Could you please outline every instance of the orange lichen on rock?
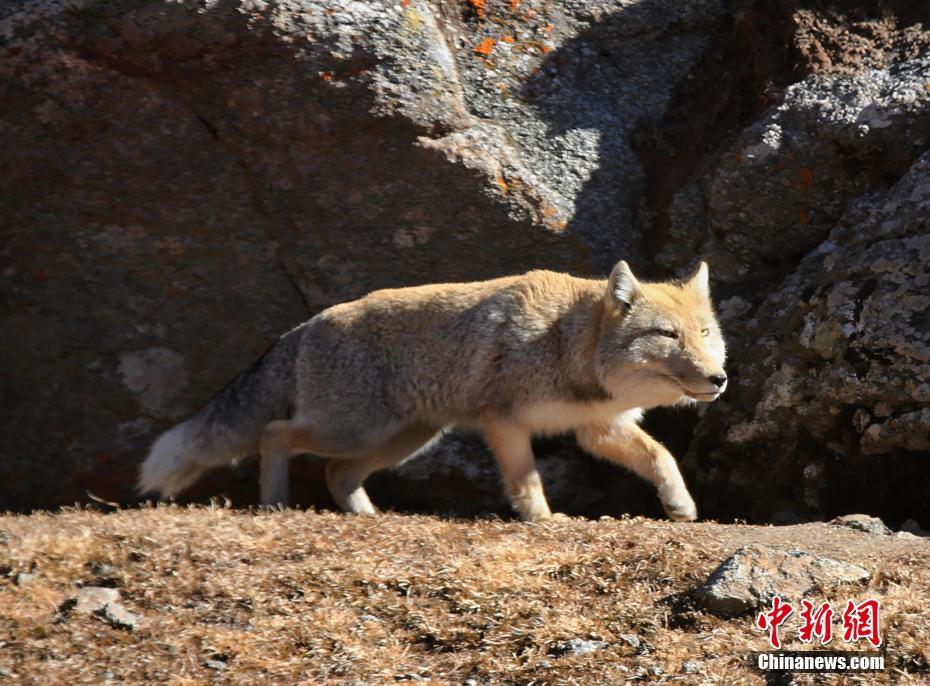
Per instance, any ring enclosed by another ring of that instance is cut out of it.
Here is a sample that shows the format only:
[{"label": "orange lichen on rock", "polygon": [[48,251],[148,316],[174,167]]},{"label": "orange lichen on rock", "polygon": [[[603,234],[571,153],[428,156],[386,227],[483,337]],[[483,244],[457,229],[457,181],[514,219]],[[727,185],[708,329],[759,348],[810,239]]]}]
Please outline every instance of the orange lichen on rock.
[{"label": "orange lichen on rock", "polygon": [[515,38],[514,36],[510,35],[504,35],[501,40],[504,42],[509,43],[514,43],[516,39]]},{"label": "orange lichen on rock", "polygon": [[489,56],[493,51],[497,41],[493,38],[489,37],[482,40],[474,49],[477,54],[484,56]]},{"label": "orange lichen on rock", "polygon": [[484,18],[486,11],[486,0],[467,0],[468,4],[473,8],[476,14],[480,18]]}]

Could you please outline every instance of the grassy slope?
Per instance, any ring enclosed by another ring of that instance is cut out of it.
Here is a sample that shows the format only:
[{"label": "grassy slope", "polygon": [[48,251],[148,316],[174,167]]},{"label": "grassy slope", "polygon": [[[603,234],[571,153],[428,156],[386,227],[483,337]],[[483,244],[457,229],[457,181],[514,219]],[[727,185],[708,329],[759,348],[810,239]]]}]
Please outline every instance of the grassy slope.
[{"label": "grassy slope", "polygon": [[[881,597],[889,668],[883,676],[821,679],[818,683],[930,683],[930,542],[879,537],[821,524],[777,528],[643,520],[561,521],[539,525],[491,520],[453,520],[392,514],[371,518],[290,510],[273,513],[160,507],[106,515],[87,511],[0,517],[0,623],[0,674],[19,683],[93,684],[112,680],[133,683],[383,683],[572,684],[664,683],[728,684],[764,682],[744,661],[746,652],[767,647],[762,635],[752,629],[752,617],[726,620],[674,608],[674,603],[741,543],[760,542],[801,548],[857,562],[874,571],[869,588],[847,587],[818,595],[844,606],[847,598]],[[134,632],[112,627],[101,619],[59,609],[81,584],[119,586],[125,607],[144,616],[144,624]],[[589,637],[607,642],[610,647],[584,655],[550,655],[558,641]],[[633,634],[641,641],[638,650],[620,637]],[[16,583],[20,571],[34,575]]]}]

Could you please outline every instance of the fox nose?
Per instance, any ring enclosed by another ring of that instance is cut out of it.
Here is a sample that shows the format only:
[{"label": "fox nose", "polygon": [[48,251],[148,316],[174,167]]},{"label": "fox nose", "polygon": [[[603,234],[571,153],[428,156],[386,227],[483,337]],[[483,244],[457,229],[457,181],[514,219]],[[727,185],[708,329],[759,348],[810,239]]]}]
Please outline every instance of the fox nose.
[{"label": "fox nose", "polygon": [[719,389],[723,389],[727,382],[727,377],[725,373],[722,373],[709,376],[708,379],[711,383]]}]

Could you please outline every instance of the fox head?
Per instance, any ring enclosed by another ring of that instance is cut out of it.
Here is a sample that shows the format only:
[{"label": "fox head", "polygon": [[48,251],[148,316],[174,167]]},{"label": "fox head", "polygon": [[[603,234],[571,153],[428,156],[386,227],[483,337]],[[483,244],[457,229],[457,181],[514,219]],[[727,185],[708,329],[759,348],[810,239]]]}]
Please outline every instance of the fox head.
[{"label": "fox head", "polygon": [[708,266],[703,261],[691,279],[680,282],[644,283],[636,279],[626,262],[621,260],[613,270],[608,281],[595,364],[600,383],[615,397],[630,396],[641,398],[643,407],[675,404],[682,401],[713,401],[725,390],[728,381],[724,370],[725,346],[710,297]]}]

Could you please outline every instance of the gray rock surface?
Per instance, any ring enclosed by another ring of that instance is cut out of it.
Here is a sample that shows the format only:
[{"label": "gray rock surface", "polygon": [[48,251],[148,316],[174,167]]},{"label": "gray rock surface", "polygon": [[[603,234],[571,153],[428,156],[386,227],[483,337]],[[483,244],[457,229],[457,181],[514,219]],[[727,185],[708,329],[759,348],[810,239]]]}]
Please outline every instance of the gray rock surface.
[{"label": "gray rock surface", "polygon": [[908,519],[901,523],[900,532],[908,533],[920,537],[930,537],[930,531],[923,529],[917,521],[913,519]]},{"label": "gray rock surface", "polygon": [[766,605],[776,595],[795,602],[811,590],[869,579],[870,573],[866,569],[846,562],[798,550],[786,551],[760,545],[749,545],[739,549],[722,563],[695,592],[696,602],[706,611],[719,616],[728,617],[744,614]]},{"label": "gray rock surface", "polygon": [[128,610],[120,601],[120,595],[118,589],[90,586],[81,588],[77,595],[74,610],[80,614],[95,615],[117,628],[133,630],[139,626],[142,620],[140,616]]},{"label": "gray rock surface", "polygon": [[558,656],[567,655],[583,655],[607,648],[610,645],[600,640],[573,638],[568,640],[556,643],[549,650],[549,654]]},{"label": "gray rock surface", "polygon": [[745,336],[735,346],[731,376],[736,381],[725,399],[708,412],[688,458],[700,467],[703,488],[737,504],[753,483],[766,483],[766,489],[755,488],[752,514],[761,518],[768,509],[787,503],[806,513],[824,512],[843,500],[870,504],[892,511],[927,508],[926,454],[930,447],[930,220],[930,154],[925,154],[887,191],[868,194],[852,204],[824,242],[802,260],[798,268],[775,289],[744,327]]},{"label": "gray rock surface", "polygon": [[917,57],[880,68],[868,68],[853,74],[813,75],[787,88],[779,103],[740,135],[720,158],[717,168],[685,187],[674,199],[669,211],[673,219],[671,235],[657,257],[658,263],[678,269],[696,253],[705,254],[716,269],[715,279],[724,284],[773,279],[822,242],[851,201],[867,191],[885,187],[889,178],[898,178],[930,143],[930,92],[925,85],[930,66],[930,51]]},{"label": "gray rock surface", "polygon": [[113,588],[88,586],[80,589],[76,597],[76,604],[73,609],[80,614],[92,614],[102,609],[111,603],[119,603],[119,591]]},{"label": "gray rock surface", "polygon": [[880,518],[859,514],[846,515],[833,519],[831,523],[838,526],[842,526],[874,535],[890,535],[892,532],[884,523]]},{"label": "gray rock surface", "polygon": [[[381,287],[490,277],[545,267],[585,274],[602,274],[620,255],[634,260],[640,241],[631,218],[646,180],[631,141],[638,124],[662,118],[679,78],[700,55],[725,9],[720,0],[650,0],[635,5],[609,0],[554,5],[537,0],[475,8],[439,2],[316,0],[173,2],[165,0],[27,0],[0,16],[0,143],[5,151],[0,177],[0,217],[8,266],[1,274],[6,335],[1,347],[4,436],[0,508],[51,506],[87,499],[86,490],[109,500],[131,499],[136,465],[157,433],[204,402],[284,331],[325,307]],[[254,486],[245,479],[222,484],[238,503],[255,498]]]}]

